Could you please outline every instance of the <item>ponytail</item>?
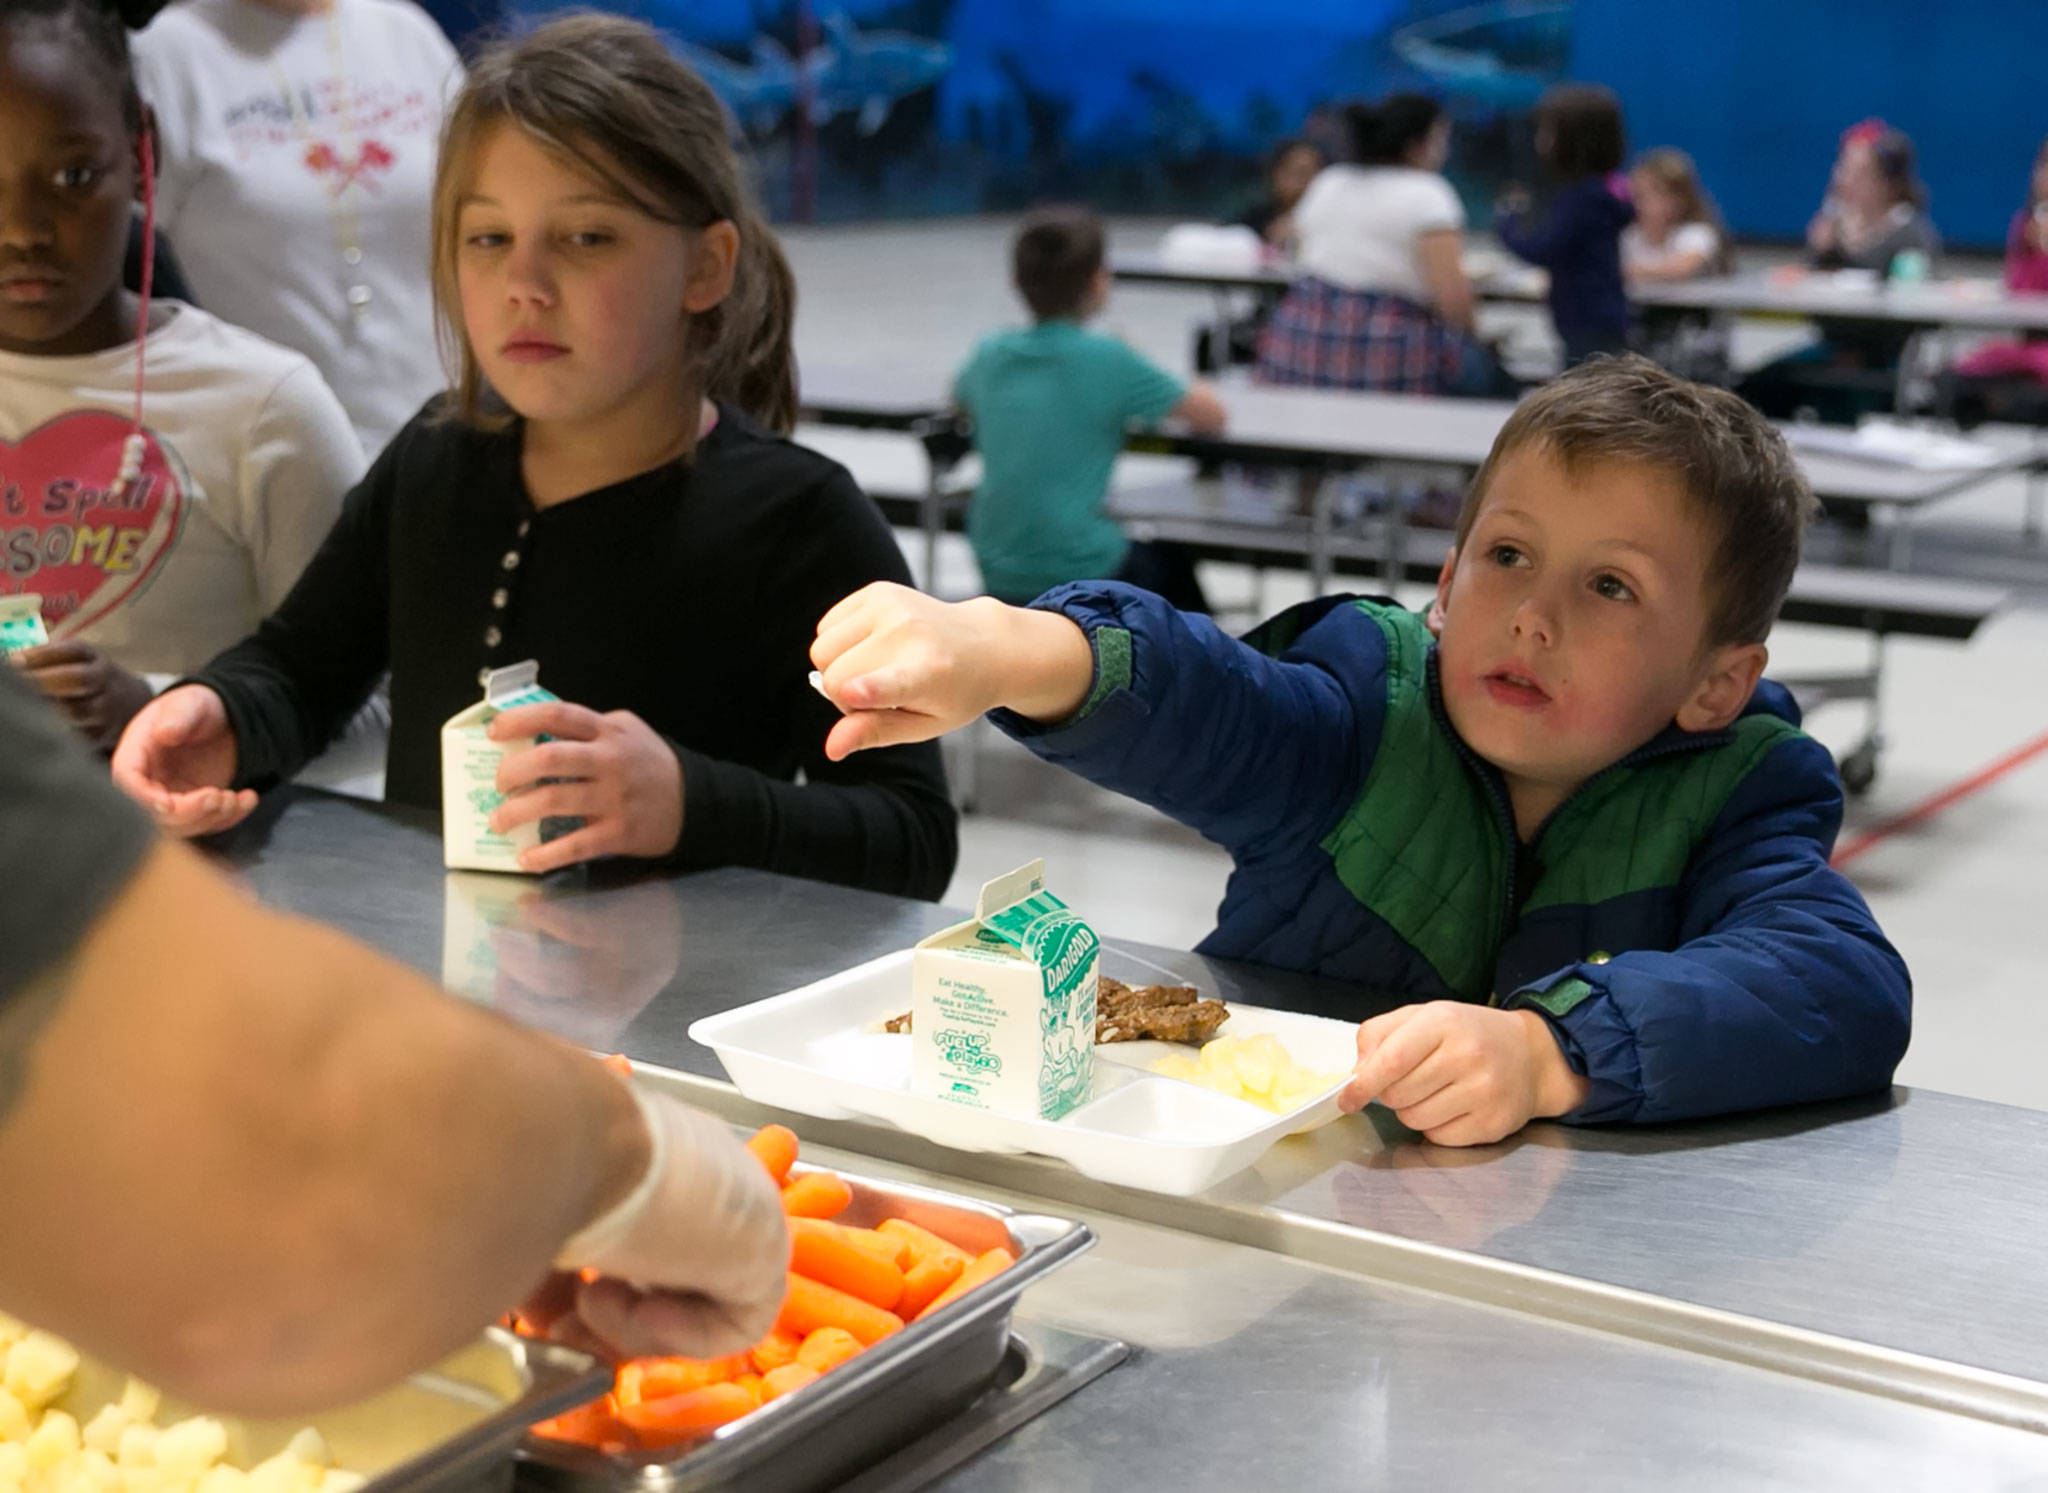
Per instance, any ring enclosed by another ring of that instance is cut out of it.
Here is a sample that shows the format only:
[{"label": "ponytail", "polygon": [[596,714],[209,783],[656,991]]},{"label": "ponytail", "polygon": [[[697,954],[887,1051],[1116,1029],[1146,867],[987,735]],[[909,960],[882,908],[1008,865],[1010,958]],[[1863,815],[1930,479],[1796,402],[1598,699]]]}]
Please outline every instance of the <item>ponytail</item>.
[{"label": "ponytail", "polygon": [[749,204],[735,222],[740,246],[732,290],[721,305],[696,318],[700,366],[704,369],[706,394],[736,405],[774,434],[787,435],[797,422],[798,390],[792,339],[796,299],[795,279],[776,237],[758,212]]}]

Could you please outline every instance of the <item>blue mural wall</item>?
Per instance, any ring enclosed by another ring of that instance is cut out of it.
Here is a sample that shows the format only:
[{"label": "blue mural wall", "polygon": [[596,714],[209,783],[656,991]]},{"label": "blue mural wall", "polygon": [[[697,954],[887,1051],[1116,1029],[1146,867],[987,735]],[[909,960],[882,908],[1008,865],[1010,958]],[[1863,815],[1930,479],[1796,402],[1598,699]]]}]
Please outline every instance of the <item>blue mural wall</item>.
[{"label": "blue mural wall", "polygon": [[[2048,0],[1479,0],[767,0],[607,0],[663,29],[723,96],[757,160],[763,192],[777,217],[822,220],[1003,210],[1050,198],[1089,200],[1109,210],[1223,216],[1255,194],[1265,152],[1303,130],[1336,140],[1332,103],[1412,87],[1444,97],[1458,121],[1451,172],[1480,222],[1501,185],[1535,176],[1527,112],[1545,85],[1568,76],[1607,82],[1624,97],[1634,145],[1678,144],[1693,152],[1738,234],[1796,238],[1820,197],[1838,131],[1866,115],[1883,115],[1917,136],[1941,225],[1955,242],[1998,243],[2048,119],[2048,91],[2038,80],[2048,49]],[[454,30],[473,24],[489,0],[433,0]],[[514,23],[547,12],[535,4],[507,15]]]}]

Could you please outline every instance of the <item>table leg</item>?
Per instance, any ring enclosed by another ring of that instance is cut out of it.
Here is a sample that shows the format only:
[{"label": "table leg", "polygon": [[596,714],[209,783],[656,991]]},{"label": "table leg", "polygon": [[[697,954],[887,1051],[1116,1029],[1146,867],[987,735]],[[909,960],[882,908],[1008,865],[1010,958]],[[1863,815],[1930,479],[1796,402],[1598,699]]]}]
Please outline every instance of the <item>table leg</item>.
[{"label": "table leg", "polygon": [[1331,571],[1330,541],[1332,524],[1333,485],[1327,481],[1324,472],[1305,467],[1297,475],[1297,490],[1299,505],[1309,514],[1310,522],[1307,565],[1310,596],[1319,597],[1326,591]]}]

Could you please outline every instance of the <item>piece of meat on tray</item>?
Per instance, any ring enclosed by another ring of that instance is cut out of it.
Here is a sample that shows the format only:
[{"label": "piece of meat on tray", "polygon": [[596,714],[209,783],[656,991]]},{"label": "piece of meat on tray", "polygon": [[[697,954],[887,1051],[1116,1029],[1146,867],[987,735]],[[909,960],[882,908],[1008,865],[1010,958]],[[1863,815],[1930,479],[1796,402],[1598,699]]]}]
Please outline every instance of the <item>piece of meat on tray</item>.
[{"label": "piece of meat on tray", "polygon": [[[1133,987],[1105,975],[1099,978],[1096,1035],[1097,1044],[1143,1040],[1156,1040],[1197,1044],[1211,1040],[1228,1017],[1228,1008],[1220,1001],[1203,998],[1195,987],[1158,985]],[[912,1030],[910,1012],[886,1020],[883,1030],[898,1035]]]}]

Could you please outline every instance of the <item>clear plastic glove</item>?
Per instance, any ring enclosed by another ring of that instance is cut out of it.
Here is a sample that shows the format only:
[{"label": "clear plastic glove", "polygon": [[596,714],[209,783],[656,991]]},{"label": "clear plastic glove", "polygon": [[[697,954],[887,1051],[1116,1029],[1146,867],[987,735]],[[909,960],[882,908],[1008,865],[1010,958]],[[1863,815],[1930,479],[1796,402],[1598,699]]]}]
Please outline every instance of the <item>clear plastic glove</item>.
[{"label": "clear plastic glove", "polygon": [[623,1202],[567,1241],[555,1260],[557,1272],[523,1307],[521,1315],[556,1339],[614,1358],[680,1355],[707,1359],[741,1352],[760,1340],[773,1325],[785,1293],[790,1241],[778,1190],[765,1169],[725,1123],[675,1100],[633,1089],[648,1124],[654,1152],[647,1176]]}]

